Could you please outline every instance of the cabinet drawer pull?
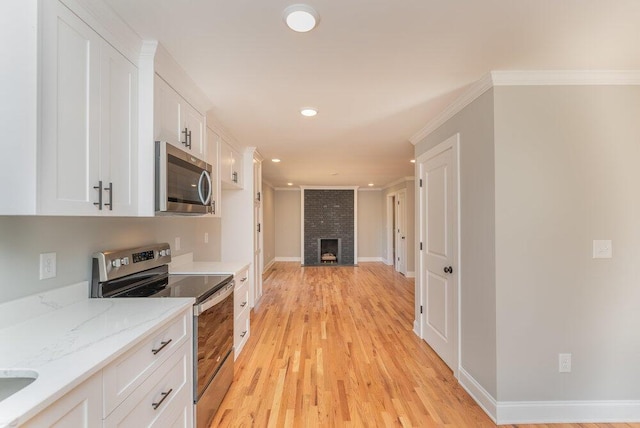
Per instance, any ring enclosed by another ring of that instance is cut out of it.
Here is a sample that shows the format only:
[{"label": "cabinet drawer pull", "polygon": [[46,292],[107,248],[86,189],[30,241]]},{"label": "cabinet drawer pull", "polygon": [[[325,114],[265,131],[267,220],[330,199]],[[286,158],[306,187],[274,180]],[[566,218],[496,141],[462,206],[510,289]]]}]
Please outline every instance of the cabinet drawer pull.
[{"label": "cabinet drawer pull", "polygon": [[160,406],[171,393],[172,393],[173,389],[171,388],[169,391],[161,393],[162,397],[157,403],[152,403],[152,406],[154,410],[158,409]]},{"label": "cabinet drawer pull", "polygon": [[109,203],[105,203],[102,205],[109,206],[109,210],[113,210],[113,184],[114,183],[110,182],[108,187],[105,187],[104,190],[109,192]]},{"label": "cabinet drawer pull", "polygon": [[240,280],[242,282],[244,282],[249,278],[245,276],[245,277]]},{"label": "cabinet drawer pull", "polygon": [[156,349],[152,349],[152,353],[155,355],[157,354],[165,348],[168,344],[172,342],[172,338],[167,341],[161,342],[160,347]]},{"label": "cabinet drawer pull", "polygon": [[245,307],[247,305],[247,301],[244,302],[240,304],[241,307]]},{"label": "cabinet drawer pull", "polygon": [[247,330],[246,330],[244,331],[240,334],[240,337],[242,338],[247,334]]},{"label": "cabinet drawer pull", "polygon": [[94,201],[94,205],[98,207],[99,211],[103,209],[103,196],[102,194],[103,190],[102,181],[99,181],[99,182],[98,186],[95,186],[92,188],[98,190],[98,201],[96,204]]}]

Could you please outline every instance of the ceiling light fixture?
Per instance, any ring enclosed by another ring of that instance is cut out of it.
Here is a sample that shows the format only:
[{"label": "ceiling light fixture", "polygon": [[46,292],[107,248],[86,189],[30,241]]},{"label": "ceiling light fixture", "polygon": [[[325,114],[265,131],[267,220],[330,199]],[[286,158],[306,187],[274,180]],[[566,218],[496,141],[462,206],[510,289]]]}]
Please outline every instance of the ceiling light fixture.
[{"label": "ceiling light fixture", "polygon": [[415,163],[416,162],[415,159],[411,159],[410,162],[411,163]]},{"label": "ceiling light fixture", "polygon": [[277,163],[281,162],[281,160],[277,158],[273,158],[272,161],[272,162]]},{"label": "ceiling light fixture", "polygon": [[304,116],[308,117],[312,117],[317,115],[318,111],[316,108],[309,107],[305,107],[300,110],[300,113]]},{"label": "ceiling light fixture", "polygon": [[286,24],[291,30],[298,32],[307,32],[313,29],[319,21],[319,17],[316,11],[310,6],[303,4],[293,4],[284,9],[283,17]]},{"label": "ceiling light fixture", "polygon": [[289,186],[292,186],[294,184],[290,182],[286,184]]},{"label": "ceiling light fixture", "polygon": [[374,185],[374,183],[369,183],[368,185],[369,187],[373,187]]}]

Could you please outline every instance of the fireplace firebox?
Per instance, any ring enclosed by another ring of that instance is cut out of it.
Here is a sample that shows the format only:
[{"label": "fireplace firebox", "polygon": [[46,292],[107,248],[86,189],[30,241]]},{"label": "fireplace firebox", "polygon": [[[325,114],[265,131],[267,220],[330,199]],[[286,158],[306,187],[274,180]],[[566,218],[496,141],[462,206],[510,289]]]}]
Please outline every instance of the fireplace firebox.
[{"label": "fireplace firebox", "polygon": [[318,264],[340,264],[342,256],[341,251],[341,238],[318,238]]}]

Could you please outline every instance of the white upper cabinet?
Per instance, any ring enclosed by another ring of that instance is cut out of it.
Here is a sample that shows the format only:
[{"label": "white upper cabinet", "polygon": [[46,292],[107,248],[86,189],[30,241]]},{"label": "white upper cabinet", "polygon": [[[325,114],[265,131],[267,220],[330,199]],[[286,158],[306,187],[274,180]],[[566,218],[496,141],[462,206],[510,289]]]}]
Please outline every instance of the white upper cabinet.
[{"label": "white upper cabinet", "polygon": [[221,139],[220,148],[220,166],[222,187],[228,189],[243,189],[243,163],[241,154],[225,141]]},{"label": "white upper cabinet", "polygon": [[206,128],[206,162],[211,165],[213,170],[211,175],[212,183],[212,193],[211,197],[212,201],[212,215],[219,218],[221,214],[220,197],[221,192],[220,185],[220,174],[219,157],[220,137],[215,132],[209,128]]},{"label": "white upper cabinet", "polygon": [[60,2],[46,1],[43,5],[41,68],[42,83],[41,138],[39,145],[39,214],[70,215],[136,215],[136,184],[135,168],[137,145],[137,68],[114,49],[86,24]]},{"label": "white upper cabinet", "polygon": [[154,132],[156,141],[165,141],[188,152],[201,159],[205,159],[205,118],[157,74],[155,78],[154,121]]}]

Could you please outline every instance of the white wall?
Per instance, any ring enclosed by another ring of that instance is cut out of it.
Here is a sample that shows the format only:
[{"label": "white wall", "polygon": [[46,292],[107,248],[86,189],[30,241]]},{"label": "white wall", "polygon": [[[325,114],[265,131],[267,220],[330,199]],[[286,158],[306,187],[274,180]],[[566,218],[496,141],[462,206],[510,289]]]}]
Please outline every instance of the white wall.
[{"label": "white wall", "polygon": [[[174,256],[192,251],[197,260],[219,261],[220,245],[220,220],[216,218],[183,217],[130,218],[64,217],[40,217],[17,216],[0,218],[0,303],[33,294],[84,281],[90,280],[91,272],[91,255],[95,252],[110,249],[125,248],[157,242],[170,242]],[[57,252],[57,277],[39,281],[39,254],[46,252]],[[176,236],[181,238],[181,250],[176,250],[174,244]],[[204,232],[209,233],[209,244],[204,243]]]}]

